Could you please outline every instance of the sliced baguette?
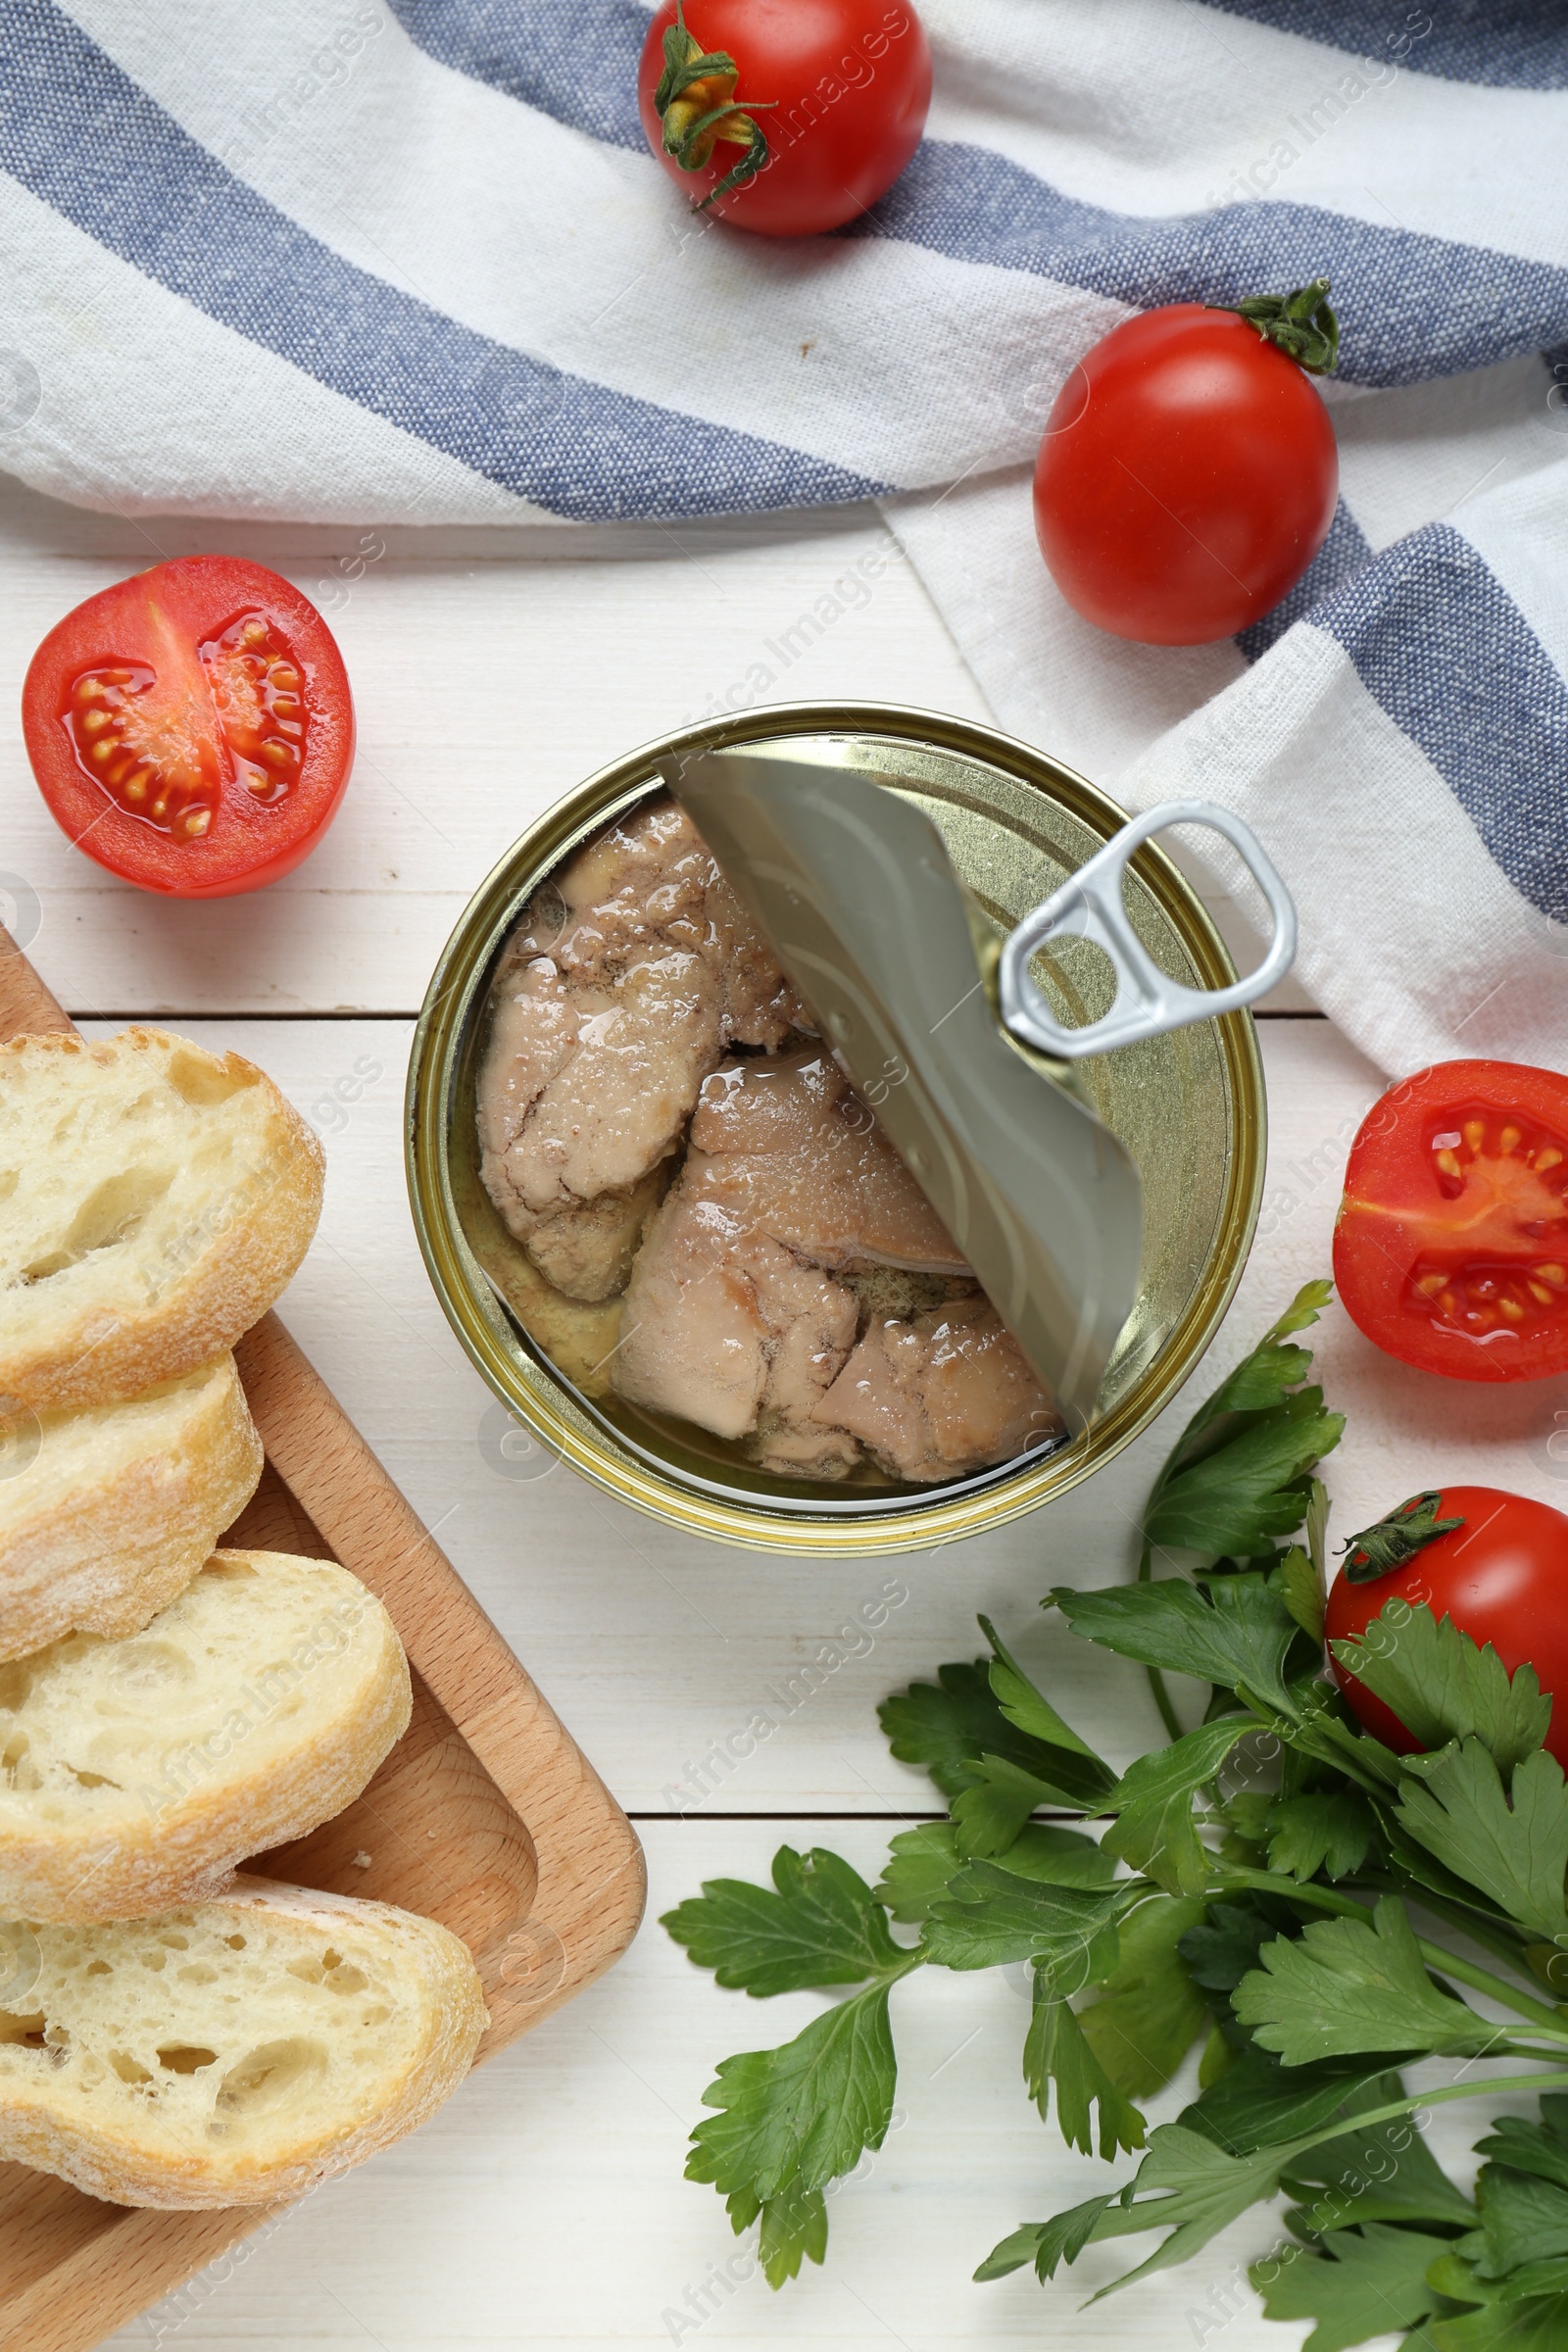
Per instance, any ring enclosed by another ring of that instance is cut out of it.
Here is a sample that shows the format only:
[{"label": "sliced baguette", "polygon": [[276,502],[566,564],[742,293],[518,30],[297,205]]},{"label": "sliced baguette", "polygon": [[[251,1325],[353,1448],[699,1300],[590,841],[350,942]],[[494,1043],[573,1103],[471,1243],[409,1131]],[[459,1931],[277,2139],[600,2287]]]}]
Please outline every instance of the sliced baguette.
[{"label": "sliced baguette", "polygon": [[132,1028],[101,1044],[71,1035],[22,1037],[0,1047],[0,1411],[11,1417],[118,1400],[194,1368],[231,1345],[273,1302],[301,1261],[320,1211],[323,1160],[317,1138],[265,1075],[235,1053],[220,1056],[156,1029]]},{"label": "sliced baguette", "polygon": [[0,1667],[0,1916],[71,1923],[126,1919],[213,1893],[242,1858],[305,1835],[352,1803],[409,1725],[411,1676],[386,1608],[340,1566],[269,1552],[221,1551],[141,1634],[117,1643],[75,1634],[33,1656]]},{"label": "sliced baguette", "polygon": [[231,1353],[127,1401],[28,1418],[10,1427],[9,1445],[0,1449],[0,1662],[28,1654],[75,1630],[117,1640],[137,1632],[191,1582],[257,1489],[264,1455]]},{"label": "sliced baguette", "polygon": [[110,1927],[0,1926],[0,2155],[60,2176],[93,2196],[123,2204],[184,2209],[264,2203],[299,2194],[325,2176],[347,2169],[420,2124],[466,2074],[488,2018],[469,1950],[445,1928],[393,1907],[245,1879],[219,1899]]}]

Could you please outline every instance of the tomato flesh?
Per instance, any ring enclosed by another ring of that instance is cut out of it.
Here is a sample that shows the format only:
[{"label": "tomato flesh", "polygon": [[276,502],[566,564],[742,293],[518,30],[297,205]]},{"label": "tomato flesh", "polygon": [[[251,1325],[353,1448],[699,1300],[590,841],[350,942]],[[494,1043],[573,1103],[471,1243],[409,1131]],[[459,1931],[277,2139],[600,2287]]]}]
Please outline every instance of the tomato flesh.
[{"label": "tomato flesh", "polygon": [[[888,0],[684,0],[684,24],[705,52],[730,54],[738,69],[733,104],[755,103],[770,158],[758,175],[719,198],[710,211],[734,224],[767,236],[796,236],[831,231],[867,211],[902,173],[919,145],[932,93],[931,55],[924,30],[912,8]],[[676,19],[675,0],[662,0],[648,28],[639,69],[639,109],[651,150],[696,206],[708,198],[746,152],[743,144],[717,137],[706,167],[688,172],[662,148],[663,128],[653,102],[663,68],[663,35]],[[706,95],[722,104],[727,93],[716,85]]]},{"label": "tomato flesh", "polygon": [[353,750],[352,703],[340,654],[320,614],[288,582],[261,566],[225,558],[197,557],[166,564],[90,599],[56,625],[35,654],[24,691],[24,724],[34,772],[54,815],[74,842],[108,869],[144,888],[186,897],[223,896],[261,887],[301,861],[330,822],[346,786]]},{"label": "tomato flesh", "polygon": [[[1360,1584],[1342,1573],[1329,1592],[1325,1632],[1330,1643],[1358,1640],[1392,1600],[1428,1606],[1439,1620],[1446,1616],[1481,1646],[1491,1644],[1510,1674],[1526,1663],[1534,1667],[1544,1693],[1566,1698],[1561,1715],[1554,1706],[1545,1745],[1568,1768],[1568,1517],[1547,1505],[1503,1491],[1478,1487],[1452,1487],[1442,1490],[1437,1517],[1460,1517],[1465,1525],[1432,1541],[1398,1570]],[[1336,1681],[1355,1716],[1372,1735],[1398,1753],[1414,1752],[1418,1744],[1397,1717],[1334,1656],[1329,1656]]]},{"label": "tomato flesh", "polygon": [[1094,346],[1068,376],[1048,420],[1033,481],[1037,537],[1048,567],[1069,605],[1097,626],[1133,641],[1170,646],[1211,642],[1246,628],[1275,607],[1310,564],[1332,524],[1338,494],[1338,446],[1323,401],[1302,368],[1239,316],[1196,304],[1169,305],[1125,321]]},{"label": "tomato flesh", "polygon": [[1419,1368],[1456,1378],[1496,1381],[1544,1378],[1568,1370],[1568,1078],[1523,1065],[1477,1061],[1439,1064],[1396,1087],[1375,1104],[1352,1145],[1335,1236],[1334,1270],[1345,1306],[1363,1333],[1384,1350]]}]

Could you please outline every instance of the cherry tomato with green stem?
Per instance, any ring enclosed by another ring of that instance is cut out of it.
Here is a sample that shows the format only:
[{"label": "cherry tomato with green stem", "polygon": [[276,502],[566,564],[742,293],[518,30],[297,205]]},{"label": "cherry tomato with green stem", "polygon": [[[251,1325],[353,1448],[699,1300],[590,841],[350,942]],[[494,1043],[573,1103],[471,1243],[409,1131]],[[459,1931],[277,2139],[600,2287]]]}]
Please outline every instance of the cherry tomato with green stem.
[{"label": "cherry tomato with green stem", "polygon": [[1289,296],[1254,298],[1234,311],[1186,302],[1129,318],[1095,345],[1071,371],[1051,413],[1033,479],[1036,532],[1046,564],[1067,603],[1099,628],[1135,642],[1172,646],[1205,643],[1236,634],[1273,610],[1305,571],[1330,530],[1338,496],[1338,452],[1333,426],[1308,371],[1327,372],[1337,362],[1338,330],[1323,279]]},{"label": "cherry tomato with green stem", "polygon": [[[1568,1768],[1568,1516],[1550,1506],[1501,1490],[1454,1485],[1415,1497],[1352,1544],[1328,1597],[1325,1629],[1334,1676],[1354,1715],[1373,1736],[1399,1754],[1415,1752],[1420,1744],[1387,1704],[1364,1686],[1335,1652],[1335,1644],[1360,1641],[1391,1603],[1396,1604],[1382,1638],[1397,1641],[1400,1607],[1426,1606],[1440,1620],[1446,1617],[1480,1646],[1491,1644],[1510,1675],[1526,1664],[1534,1668],[1543,1692],[1556,1701],[1544,1745]],[[1379,1574],[1379,1558],[1392,1556],[1397,1564]],[[1444,1530],[1422,1541],[1423,1526]]]},{"label": "cherry tomato with green stem", "polygon": [[924,28],[906,0],[662,0],[650,23],[639,70],[639,108],[649,146],[696,207],[761,235],[792,238],[833,230],[866,212],[903,172],[920,141],[931,97],[931,58]]}]

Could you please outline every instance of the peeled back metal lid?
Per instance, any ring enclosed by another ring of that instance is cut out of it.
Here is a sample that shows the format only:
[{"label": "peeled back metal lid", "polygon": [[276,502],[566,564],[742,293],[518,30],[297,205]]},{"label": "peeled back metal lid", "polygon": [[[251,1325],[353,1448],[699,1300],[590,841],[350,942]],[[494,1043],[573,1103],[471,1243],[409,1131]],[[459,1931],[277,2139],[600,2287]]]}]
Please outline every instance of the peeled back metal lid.
[{"label": "peeled back metal lid", "polygon": [[[1118,1335],[1137,1298],[1142,1239],[1141,1180],[1129,1152],[1084,1102],[1016,1051],[993,1009],[960,886],[937,827],[908,800],[843,763],[843,748],[828,738],[779,749],[688,753],[664,772],[736,892],[772,942],[782,965],[1075,1434],[1088,1424]],[[1295,952],[1294,912],[1273,869],[1237,819],[1204,804],[1179,804],[1130,824],[1010,937],[1000,966],[1002,1016],[1023,1045],[1067,1060],[1228,1009],[1274,984]],[[1127,856],[1151,831],[1179,820],[1215,825],[1240,849],[1271,902],[1275,940],[1258,972],[1221,992],[1186,990],[1155,968],[1127,923],[1119,887]],[[1049,937],[1065,931],[1096,940],[1116,964],[1119,994],[1108,1014],[1088,1029],[1063,1030],[1027,972],[1027,960]]]}]

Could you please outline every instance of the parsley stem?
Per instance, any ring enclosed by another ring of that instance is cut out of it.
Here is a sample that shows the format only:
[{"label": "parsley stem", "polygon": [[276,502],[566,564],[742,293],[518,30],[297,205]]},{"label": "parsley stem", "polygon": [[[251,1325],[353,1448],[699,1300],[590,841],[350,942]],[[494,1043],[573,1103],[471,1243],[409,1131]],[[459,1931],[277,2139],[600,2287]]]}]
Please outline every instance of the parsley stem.
[{"label": "parsley stem", "polygon": [[[1514,1989],[1502,1980],[1423,1939],[1416,1938],[1426,1966],[1442,1976],[1451,1977],[1493,1997],[1540,2029],[1568,2043],[1568,2023],[1557,2010]],[[1280,1874],[1232,1868],[1221,1874],[1224,1886],[1244,1886],[1342,1916],[1371,1922],[1373,1906],[1315,1885],[1283,1882]]]},{"label": "parsley stem", "polygon": [[1544,2077],[1540,2074],[1499,2077],[1480,2082],[1456,2083],[1434,2090],[1413,2093],[1393,2104],[1336,2121],[1298,2145],[1302,2152],[1309,2146],[1391,2120],[1415,2109],[1481,2095],[1497,2096],[1517,2090],[1532,2092],[1568,2085],[1568,2073],[1560,2071]]}]

